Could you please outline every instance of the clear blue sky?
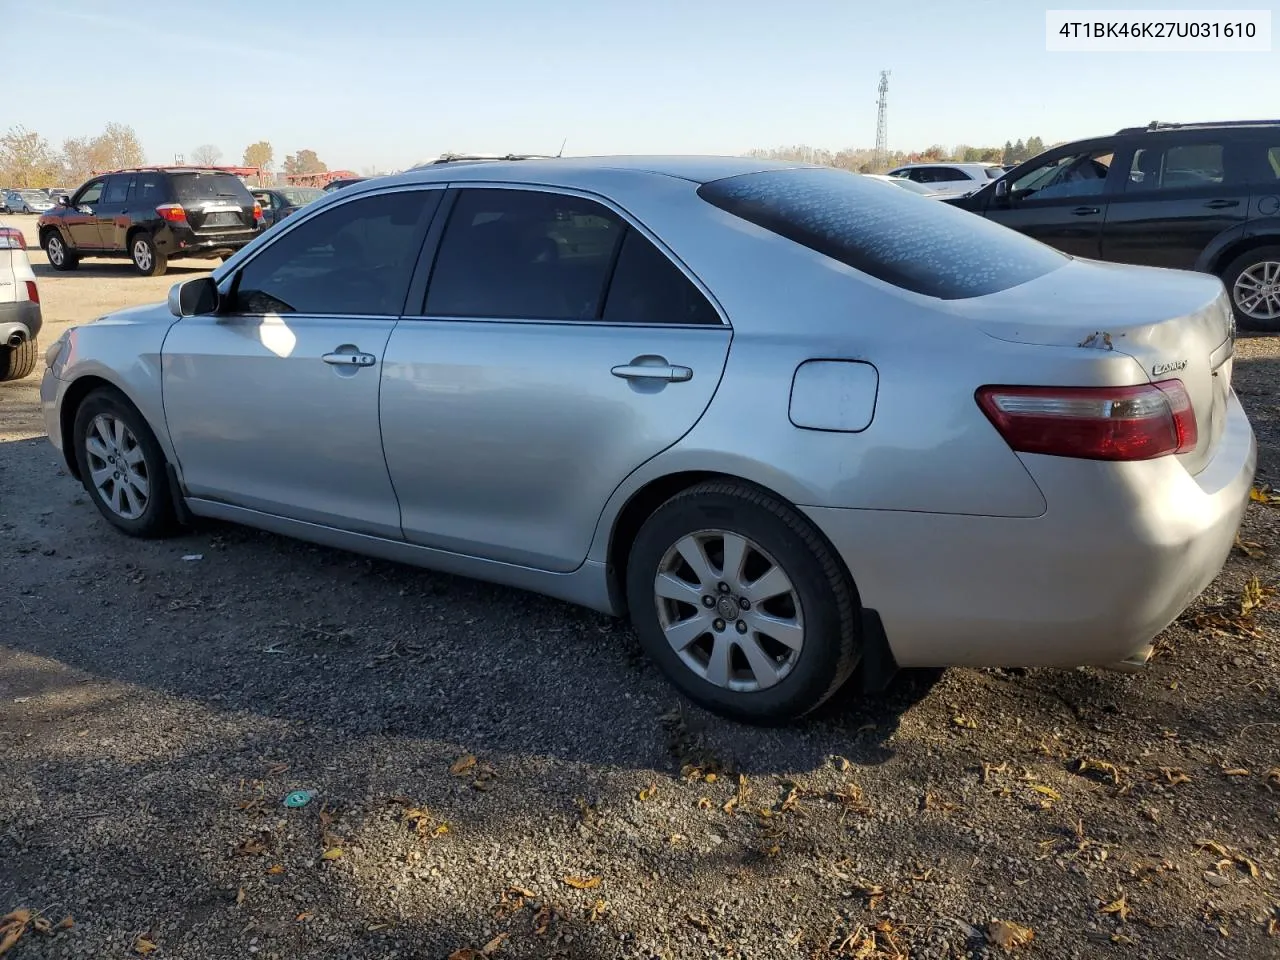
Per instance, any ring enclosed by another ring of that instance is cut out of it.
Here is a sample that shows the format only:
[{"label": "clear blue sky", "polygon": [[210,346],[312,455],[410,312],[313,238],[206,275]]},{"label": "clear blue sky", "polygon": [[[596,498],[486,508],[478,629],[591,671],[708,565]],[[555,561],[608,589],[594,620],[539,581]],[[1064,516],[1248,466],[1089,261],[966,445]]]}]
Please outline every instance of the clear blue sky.
[{"label": "clear blue sky", "polygon": [[[1280,113],[1280,54],[1053,54],[1045,52],[1044,9],[1140,6],[1022,0],[463,0],[3,0],[5,88],[1,125],[22,124],[59,145],[64,137],[95,133],[111,119],[134,126],[151,161],[164,161],[209,141],[221,148],[227,162],[238,162],[246,143],[271,140],[277,157],[311,147],[333,168],[397,168],[449,150],[555,152],[567,136],[566,153],[741,153],[750,148],[802,143],[833,149],[874,144],[878,70],[890,68],[889,146],[910,151],[938,143],[994,144],[1035,134],[1050,143],[1151,121],[1271,117]],[[1267,0],[1228,3],[1161,1],[1152,8],[1269,7]]]}]

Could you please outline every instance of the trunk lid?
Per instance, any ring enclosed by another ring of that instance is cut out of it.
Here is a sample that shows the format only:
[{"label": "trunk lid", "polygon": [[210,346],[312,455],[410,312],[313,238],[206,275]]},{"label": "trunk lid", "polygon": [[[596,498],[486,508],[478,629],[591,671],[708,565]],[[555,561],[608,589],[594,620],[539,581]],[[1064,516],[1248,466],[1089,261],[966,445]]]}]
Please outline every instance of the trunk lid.
[{"label": "trunk lid", "polygon": [[186,211],[187,221],[194,233],[201,236],[244,233],[256,230],[256,222],[253,212],[255,200],[241,181],[232,174],[219,172],[172,174],[174,198]]},{"label": "trunk lid", "polygon": [[1085,350],[1116,351],[1136,360],[1135,383],[1177,379],[1183,383],[1196,413],[1198,440],[1195,450],[1178,457],[1190,473],[1198,473],[1211,457],[1222,434],[1231,387],[1235,324],[1225,289],[1217,277],[1192,272],[1074,260],[1066,266],[1033,281],[990,296],[957,303],[961,312],[971,313],[975,326],[988,336],[1005,341]]}]

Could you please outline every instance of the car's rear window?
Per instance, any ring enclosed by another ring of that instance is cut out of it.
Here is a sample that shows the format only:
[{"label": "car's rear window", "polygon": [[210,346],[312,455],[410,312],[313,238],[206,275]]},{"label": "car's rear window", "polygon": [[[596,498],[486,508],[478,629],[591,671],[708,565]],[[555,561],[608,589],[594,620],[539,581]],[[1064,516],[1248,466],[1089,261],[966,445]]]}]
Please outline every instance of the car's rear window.
[{"label": "car's rear window", "polygon": [[256,202],[242,181],[236,176],[225,173],[184,173],[171,175],[176,199],[181,202],[216,199],[231,199],[250,207]]},{"label": "car's rear window", "polygon": [[913,292],[941,299],[961,299],[994,293],[1040,277],[1061,265],[1069,258],[1046,245],[942,201],[923,203],[903,190],[889,191],[852,173],[828,168],[798,168],[741,175],[705,183],[698,190],[699,196],[723,210],[888,283]]}]

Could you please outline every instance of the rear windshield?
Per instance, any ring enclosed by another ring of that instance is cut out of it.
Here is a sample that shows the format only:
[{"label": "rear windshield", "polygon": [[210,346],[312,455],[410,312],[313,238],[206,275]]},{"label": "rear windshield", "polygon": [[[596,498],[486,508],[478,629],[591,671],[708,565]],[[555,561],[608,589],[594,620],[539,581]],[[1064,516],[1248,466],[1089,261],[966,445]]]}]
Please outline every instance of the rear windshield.
[{"label": "rear windshield", "polygon": [[320,189],[316,188],[286,188],[279,191],[289,203],[295,206],[303,206],[323,196],[324,192]]},{"label": "rear windshield", "polygon": [[252,208],[255,201],[241,180],[233,175],[226,173],[184,173],[171,175],[176,199],[180,202],[215,199],[232,199]]},{"label": "rear windshield", "polygon": [[697,192],[703,199],[728,212],[876,278],[913,292],[941,299],[961,299],[994,293],[1032,280],[1060,267],[1069,258],[1046,245],[942,201],[923,203],[903,190],[886,190],[858,175],[830,168],[800,168],[747,174],[704,183]]},{"label": "rear windshield", "polygon": [[985,173],[989,179],[998,179],[1006,172],[1003,167],[997,166],[987,167]]}]

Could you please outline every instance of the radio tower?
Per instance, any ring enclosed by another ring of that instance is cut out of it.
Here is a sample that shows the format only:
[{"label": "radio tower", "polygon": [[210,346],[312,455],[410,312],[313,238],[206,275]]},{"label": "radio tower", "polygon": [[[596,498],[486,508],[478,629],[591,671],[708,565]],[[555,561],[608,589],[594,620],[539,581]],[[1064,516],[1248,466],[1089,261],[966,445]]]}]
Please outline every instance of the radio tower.
[{"label": "radio tower", "polygon": [[874,161],[877,171],[888,166],[887,119],[887,94],[890,71],[881,70],[878,88],[879,93]]}]

